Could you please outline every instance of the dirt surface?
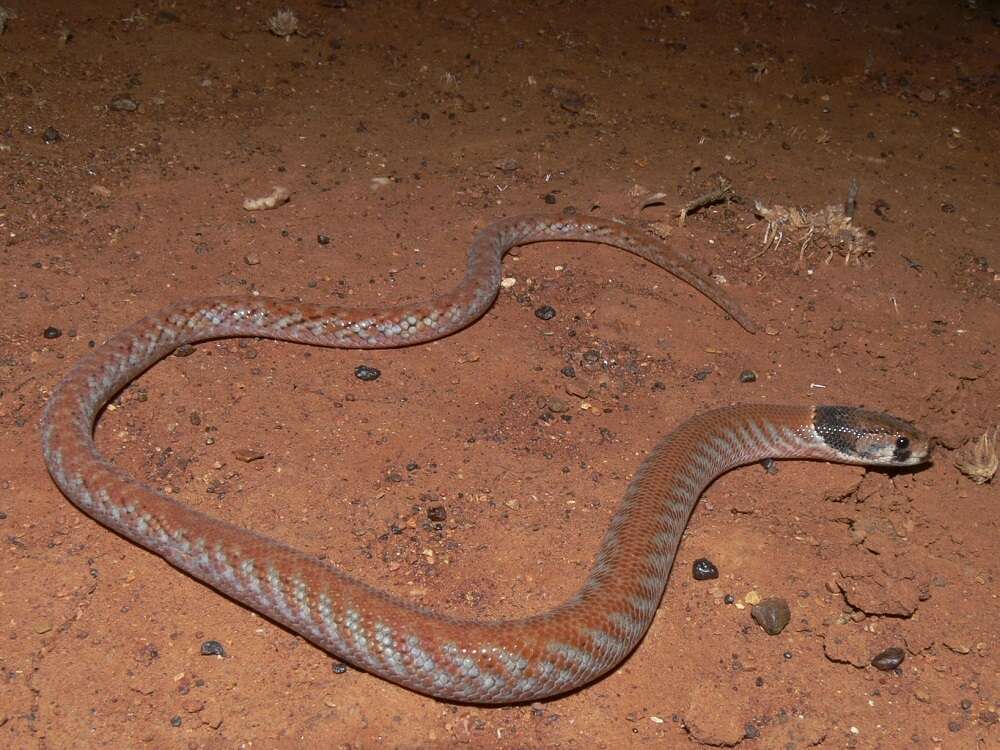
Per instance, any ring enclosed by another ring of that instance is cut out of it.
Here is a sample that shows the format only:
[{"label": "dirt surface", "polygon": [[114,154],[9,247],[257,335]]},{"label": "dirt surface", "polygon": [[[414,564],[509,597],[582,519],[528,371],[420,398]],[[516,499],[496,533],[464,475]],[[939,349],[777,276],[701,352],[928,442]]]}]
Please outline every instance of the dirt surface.
[{"label": "dirt surface", "polygon": [[[20,748],[562,747],[999,748],[998,483],[975,485],[954,468],[957,450],[1000,420],[997,18],[973,3],[553,2],[382,3],[359,0],[292,3],[299,29],[285,39],[267,29],[275,5],[258,2],[1,2],[11,12],[0,40],[0,270],[4,326],[0,329],[1,747]],[[546,244],[521,249],[504,262],[513,284],[480,322],[446,340],[401,351],[351,352],[251,340],[199,344],[192,356],[165,360],[128,388],[100,421],[98,441],[119,466],[201,508],[327,558],[374,585],[440,611],[487,619],[541,612],[568,597],[584,578],[614,507],[642,455],[685,415],[734,401],[868,404],[912,419],[940,440],[932,467],[894,474],[811,462],[741,468],[714,483],[695,512],[659,612],[643,644],[616,672],[577,693],[531,706],[487,708],[441,704],[354,669],[177,571],[78,512],[52,485],[41,459],[37,420],[51,388],[90,347],[147,312],[184,297],[248,292],[350,304],[416,299],[457,282],[472,232],[505,215],[540,211],[637,217],[704,261],[764,329],[752,337],[684,283],[621,251],[592,245]],[[754,595],[787,599],[792,622],[769,637],[749,617]],[[815,227],[766,226],[753,203],[830,213]],[[291,190],[291,201],[273,211],[245,212],[243,199],[267,195],[276,184]],[[694,212],[678,227],[678,209],[721,184],[730,199]],[[901,648],[906,659],[892,672],[868,664],[886,647]],[[847,201],[853,179],[858,187],[853,223],[827,230]],[[706,556],[721,570],[718,580],[694,581],[691,563]],[[200,655],[209,639],[222,643],[226,657]],[[360,364],[382,371],[373,383],[355,377]],[[663,193],[661,204],[639,209],[649,193]]]}]

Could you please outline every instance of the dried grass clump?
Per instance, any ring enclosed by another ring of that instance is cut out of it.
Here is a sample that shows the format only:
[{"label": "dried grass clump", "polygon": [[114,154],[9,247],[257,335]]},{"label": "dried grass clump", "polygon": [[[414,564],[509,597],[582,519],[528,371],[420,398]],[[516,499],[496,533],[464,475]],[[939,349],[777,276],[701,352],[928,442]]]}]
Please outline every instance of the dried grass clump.
[{"label": "dried grass clump", "polygon": [[299,21],[295,12],[290,9],[286,8],[277,10],[267,21],[268,28],[272,34],[286,39],[286,41],[293,35],[297,33],[299,28]]},{"label": "dried grass clump", "polygon": [[956,466],[960,472],[968,477],[977,484],[984,484],[990,481],[996,474],[1000,465],[1000,458],[998,458],[998,437],[1000,437],[1000,426],[996,426],[991,430],[987,429],[980,438],[967,444],[957,457]]},{"label": "dried grass clump", "polygon": [[807,247],[814,245],[827,250],[826,263],[837,254],[843,255],[845,263],[857,263],[860,258],[874,253],[874,247],[864,231],[853,225],[853,220],[843,205],[830,205],[815,211],[794,207],[776,205],[768,207],[756,201],[755,213],[766,221],[766,227],[761,254],[768,251],[775,251],[785,239],[799,245],[799,263],[805,260]]}]

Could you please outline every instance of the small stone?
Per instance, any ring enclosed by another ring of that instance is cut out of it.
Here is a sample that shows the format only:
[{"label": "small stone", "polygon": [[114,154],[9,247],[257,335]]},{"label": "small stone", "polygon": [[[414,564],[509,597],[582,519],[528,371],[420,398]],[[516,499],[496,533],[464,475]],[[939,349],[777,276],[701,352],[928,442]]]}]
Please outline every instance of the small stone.
[{"label": "small stone", "polygon": [[260,264],[260,259],[258,255],[254,254],[247,254],[244,258],[245,263],[249,266],[254,266]]},{"label": "small stone", "polygon": [[751,383],[757,381],[757,374],[752,370],[745,370],[740,373],[739,378],[739,383]]},{"label": "small stone", "polygon": [[871,661],[872,666],[882,671],[891,671],[899,667],[905,658],[905,651],[898,647],[890,647],[877,654]]},{"label": "small stone", "polygon": [[752,617],[764,631],[771,635],[777,635],[786,627],[790,620],[791,615],[789,605],[783,598],[769,598],[753,606],[751,612]]},{"label": "small stone", "polygon": [[561,99],[559,103],[561,108],[566,111],[577,115],[584,107],[584,99],[580,96],[574,94]]},{"label": "small stone", "polygon": [[547,321],[553,319],[556,315],[556,310],[552,307],[548,305],[537,307],[534,312],[535,316],[542,320]]},{"label": "small stone", "polygon": [[948,727],[949,731],[954,733],[959,731],[963,728],[960,722],[954,720],[948,721]]},{"label": "small stone", "polygon": [[192,355],[195,351],[195,347],[190,344],[184,344],[174,349],[173,356],[180,358],[186,357]]},{"label": "small stone", "polygon": [[565,402],[557,398],[551,398],[547,404],[547,408],[554,413],[563,413],[567,411],[569,407]]},{"label": "small stone", "polygon": [[708,558],[698,558],[693,562],[692,569],[693,578],[698,581],[716,579],[719,577],[719,570]]},{"label": "small stone", "polygon": [[557,201],[556,196],[552,193],[546,193],[543,198],[544,202],[549,205],[554,205]]},{"label": "small stone", "polygon": [[575,378],[576,374],[575,369],[571,366],[566,366],[561,369],[560,372],[563,375],[568,378]]},{"label": "small stone", "polygon": [[365,365],[359,365],[355,370],[355,376],[359,379],[367,382],[377,380],[382,373],[376,368]]},{"label": "small stone", "polygon": [[49,144],[62,140],[62,136],[58,130],[51,126],[46,128],[42,135],[42,139],[44,143]]},{"label": "small stone", "polygon": [[427,509],[427,516],[430,521],[437,523],[443,523],[447,518],[447,512],[443,505],[437,505],[431,506]]},{"label": "small stone", "polygon": [[346,663],[339,661],[334,660],[331,665],[332,671],[336,674],[344,674],[349,670],[349,666]]},{"label": "small stone", "polygon": [[109,108],[113,111],[131,112],[137,110],[138,106],[138,103],[130,97],[123,95],[115,98],[109,103]]},{"label": "small stone", "polygon": [[327,235],[321,233],[317,235],[317,241],[319,245],[325,246],[330,244],[331,238]]},{"label": "small stone", "polygon": [[254,461],[259,460],[265,457],[265,452],[259,449],[251,448],[242,448],[234,452],[235,459],[245,463],[250,463]]},{"label": "small stone", "polygon": [[62,331],[58,328],[53,326],[48,326],[43,332],[44,338],[49,339],[54,339],[58,338],[62,335]]}]

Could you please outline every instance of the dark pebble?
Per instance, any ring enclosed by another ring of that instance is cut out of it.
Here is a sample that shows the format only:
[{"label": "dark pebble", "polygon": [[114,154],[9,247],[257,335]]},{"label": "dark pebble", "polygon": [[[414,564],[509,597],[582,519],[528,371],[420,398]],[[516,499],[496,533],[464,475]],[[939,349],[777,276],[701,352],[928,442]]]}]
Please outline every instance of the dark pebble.
[{"label": "dark pebble", "polygon": [[700,581],[703,580],[717,579],[719,576],[719,570],[708,558],[698,558],[693,562],[692,571],[693,578]]},{"label": "dark pebble", "polygon": [[960,705],[963,710],[966,711],[970,710],[973,704],[971,700],[966,698],[961,700]]},{"label": "dark pebble", "polygon": [[739,382],[744,383],[754,383],[757,379],[757,375],[754,371],[750,370],[745,370],[740,373],[739,378]]},{"label": "dark pebble", "polygon": [[778,466],[776,461],[772,458],[765,458],[760,462],[766,473],[770,475],[774,475],[778,473]]},{"label": "dark pebble", "polygon": [[960,722],[953,720],[948,722],[948,727],[949,731],[954,733],[959,731],[963,728]]},{"label": "dark pebble", "polygon": [[600,353],[596,350],[591,349],[584,352],[582,356],[583,363],[592,365],[596,364],[600,361],[601,357]]},{"label": "dark pebble", "polygon": [[790,609],[788,603],[782,598],[769,598],[753,606],[751,612],[752,617],[764,631],[771,635],[777,635],[787,626],[790,620]]},{"label": "dark pebble", "polygon": [[181,726],[182,720],[180,716],[174,715],[170,720],[170,725],[176,728]]},{"label": "dark pebble", "polygon": [[784,652],[783,653],[783,658],[787,660],[792,660],[793,656],[792,652],[788,651]]},{"label": "dark pebble", "polygon": [[579,113],[584,108],[584,101],[582,97],[577,95],[571,95],[562,99],[559,103],[561,108],[566,111],[575,114]]},{"label": "dark pebble", "polygon": [[427,512],[427,516],[430,521],[438,523],[443,522],[447,519],[447,511],[443,506],[439,505],[428,507]]},{"label": "dark pebble", "polygon": [[956,207],[952,204],[948,203],[943,203],[941,206],[941,211],[945,213],[953,213],[956,211]]},{"label": "dark pebble", "polygon": [[53,326],[48,326],[43,332],[44,338],[49,339],[54,339],[58,338],[62,335],[62,331],[58,328]]},{"label": "dark pebble", "polygon": [[872,666],[882,671],[891,671],[899,667],[905,658],[905,653],[903,649],[896,647],[890,647],[877,654],[871,661]]},{"label": "dark pebble", "polygon": [[560,370],[561,374],[568,378],[573,378],[576,376],[575,369],[571,366],[567,366]]},{"label": "dark pebble", "polygon": [[51,127],[46,128],[42,135],[43,142],[50,144],[62,140],[62,136],[56,128],[49,126]]},{"label": "dark pebble", "polygon": [[751,724],[747,724],[744,729],[745,733],[745,737],[749,739],[754,739],[760,737],[760,732],[758,728]]},{"label": "dark pebble", "polygon": [[552,307],[548,305],[538,307],[534,312],[535,316],[542,320],[547,321],[553,319],[556,315],[556,310]]},{"label": "dark pebble", "polygon": [[552,193],[547,193],[543,198],[544,202],[549,205],[554,205],[557,201],[556,196]]},{"label": "dark pebble", "polygon": [[318,244],[325,246],[330,244],[331,238],[324,234],[317,234],[317,240]]},{"label": "dark pebble", "polygon": [[735,599],[734,595],[730,594],[726,594],[723,599],[724,603],[728,605],[731,605],[735,603]]},{"label": "dark pebble", "polygon": [[226,654],[223,646],[220,642],[213,640],[208,640],[201,643],[200,650],[201,655],[206,656],[215,656],[224,657]]},{"label": "dark pebble", "polygon": [[981,724],[988,725],[992,725],[998,723],[998,716],[997,712],[990,710],[984,710],[979,713],[978,719]]},{"label": "dark pebble", "polygon": [[173,356],[182,358],[187,357],[191,355],[195,352],[195,347],[190,344],[184,344],[174,349]]},{"label": "dark pebble", "polygon": [[348,671],[349,667],[346,663],[339,661],[332,661],[332,671],[336,674],[343,674]]},{"label": "dark pebble", "polygon": [[406,465],[406,470],[410,472],[416,471],[420,468],[419,464],[418,464],[414,462],[411,462]]},{"label": "dark pebble", "polygon": [[711,374],[711,370],[701,370],[694,373],[693,379],[697,381],[704,381]]},{"label": "dark pebble", "polygon": [[373,381],[379,378],[381,374],[380,370],[366,365],[360,365],[355,370],[355,377],[364,381]]}]

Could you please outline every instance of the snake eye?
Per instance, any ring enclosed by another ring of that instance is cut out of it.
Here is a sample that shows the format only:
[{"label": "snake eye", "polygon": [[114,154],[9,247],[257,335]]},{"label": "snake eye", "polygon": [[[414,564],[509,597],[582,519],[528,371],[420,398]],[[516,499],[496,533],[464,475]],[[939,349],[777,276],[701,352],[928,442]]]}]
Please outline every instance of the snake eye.
[{"label": "snake eye", "polygon": [[896,438],[895,445],[898,450],[905,450],[909,448],[910,444],[910,440],[904,436]]}]

